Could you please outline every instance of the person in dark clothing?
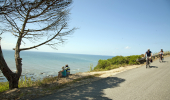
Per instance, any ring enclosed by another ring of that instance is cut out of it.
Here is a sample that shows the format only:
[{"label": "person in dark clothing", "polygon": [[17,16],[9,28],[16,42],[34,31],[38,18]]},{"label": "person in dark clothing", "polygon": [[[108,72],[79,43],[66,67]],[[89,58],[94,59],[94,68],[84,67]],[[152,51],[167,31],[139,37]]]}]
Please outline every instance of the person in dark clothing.
[{"label": "person in dark clothing", "polygon": [[152,58],[151,60],[152,56],[152,51],[151,53],[150,49],[148,49],[145,54],[144,57],[147,55],[147,57],[149,57],[150,62],[152,62]]}]

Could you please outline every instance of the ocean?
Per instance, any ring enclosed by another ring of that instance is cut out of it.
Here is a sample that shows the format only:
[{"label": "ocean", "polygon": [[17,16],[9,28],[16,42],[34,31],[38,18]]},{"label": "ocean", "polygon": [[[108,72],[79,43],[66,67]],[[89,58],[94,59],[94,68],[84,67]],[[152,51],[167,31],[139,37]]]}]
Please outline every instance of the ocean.
[{"label": "ocean", "polygon": [[[92,66],[94,68],[97,64],[99,59],[106,59],[114,57],[112,56],[93,55],[77,54],[60,53],[42,52],[25,51],[21,51],[20,54],[21,59],[22,57],[22,76],[24,76],[31,77],[33,81],[34,80],[40,79],[49,76],[56,76],[58,75],[58,71],[60,71],[62,66],[64,66],[67,64],[68,64],[71,70],[71,74],[74,74],[80,72],[85,72],[90,71],[90,66]],[[14,51],[12,50],[2,50],[4,58],[7,64],[12,71],[16,71],[14,55]],[[7,81],[5,77],[3,75],[1,71],[0,72],[0,82],[5,82]]]}]

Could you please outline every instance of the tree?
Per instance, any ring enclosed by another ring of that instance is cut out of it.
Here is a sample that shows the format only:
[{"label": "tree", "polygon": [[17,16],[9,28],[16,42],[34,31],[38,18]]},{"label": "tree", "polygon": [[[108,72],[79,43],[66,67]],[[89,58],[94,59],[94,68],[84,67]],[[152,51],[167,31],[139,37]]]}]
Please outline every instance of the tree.
[{"label": "tree", "polygon": [[[20,53],[21,51],[36,48],[43,45],[47,45],[55,49],[57,45],[64,42],[63,36],[66,36],[72,33],[75,29],[76,28],[73,28],[69,30],[68,27],[68,16],[70,11],[69,6],[71,5],[72,1],[73,0],[0,0],[0,24],[1,22],[0,30],[1,30],[3,34],[7,32],[13,33],[12,34],[15,38],[16,36],[17,42],[15,48],[12,50],[15,50],[15,54],[16,72],[12,72],[6,63],[2,54],[1,46],[0,49],[0,68],[3,74],[7,79],[9,82],[9,89],[18,88],[18,82],[22,72],[22,58],[20,57]],[[25,48],[21,48],[21,43],[26,43],[23,41],[29,41],[35,43],[37,43],[37,45]],[[43,40],[46,39],[45,41],[41,41],[39,40]]]}]

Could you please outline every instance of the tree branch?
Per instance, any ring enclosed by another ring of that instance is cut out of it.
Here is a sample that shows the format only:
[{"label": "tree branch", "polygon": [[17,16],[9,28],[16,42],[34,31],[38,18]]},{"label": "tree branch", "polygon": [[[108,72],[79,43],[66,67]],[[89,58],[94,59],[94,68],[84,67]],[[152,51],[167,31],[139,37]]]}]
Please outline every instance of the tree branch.
[{"label": "tree branch", "polygon": [[[55,2],[51,3],[53,4],[47,6],[40,14],[34,16],[30,16],[29,19],[35,18],[39,16],[44,14],[47,10],[49,8],[53,5],[54,5]],[[42,2],[43,4],[43,1],[39,3],[36,7],[31,9],[31,10],[37,8],[41,5]],[[46,0],[44,0],[44,1],[45,1]]]},{"label": "tree branch", "polygon": [[56,35],[55,35],[50,39],[38,45],[32,47],[26,48],[24,48],[20,49],[20,51],[32,49],[38,47],[51,41],[52,40],[57,36],[58,36],[61,31],[65,26],[64,24],[61,29],[60,29]]},{"label": "tree branch", "polygon": [[53,15],[49,17],[42,20],[38,20],[26,22],[28,23],[41,22],[46,21],[51,18],[55,16],[57,16],[55,15],[57,14]]},{"label": "tree branch", "polygon": [[61,21],[61,18],[58,18],[57,20],[46,27],[42,29],[37,30],[33,30],[29,29],[30,30],[26,30],[24,31],[35,32],[46,30],[50,28],[52,26],[53,26]]},{"label": "tree branch", "polygon": [[[13,26],[16,30],[18,30],[18,32],[20,32],[20,30],[17,25],[12,18],[9,17],[8,15],[5,16],[6,20],[11,24],[11,26]],[[8,18],[6,16],[8,16],[9,17],[13,21],[11,22],[10,20],[8,20]],[[13,24],[13,23],[15,23]],[[14,24],[15,24],[15,25]]]}]

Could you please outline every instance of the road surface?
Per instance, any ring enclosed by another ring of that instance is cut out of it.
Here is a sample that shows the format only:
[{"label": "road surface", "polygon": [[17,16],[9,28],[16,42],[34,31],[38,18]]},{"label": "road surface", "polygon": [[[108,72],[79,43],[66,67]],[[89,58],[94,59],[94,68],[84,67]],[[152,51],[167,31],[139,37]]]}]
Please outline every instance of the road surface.
[{"label": "road surface", "polygon": [[159,63],[158,59],[151,64],[151,68],[148,69],[144,66],[126,71],[110,77],[106,78],[81,86],[59,93],[54,94],[43,97],[34,100],[170,100],[170,57],[166,57],[163,63]]}]

